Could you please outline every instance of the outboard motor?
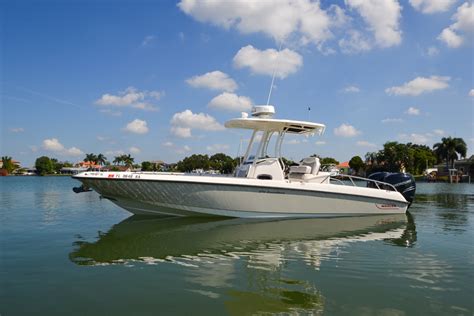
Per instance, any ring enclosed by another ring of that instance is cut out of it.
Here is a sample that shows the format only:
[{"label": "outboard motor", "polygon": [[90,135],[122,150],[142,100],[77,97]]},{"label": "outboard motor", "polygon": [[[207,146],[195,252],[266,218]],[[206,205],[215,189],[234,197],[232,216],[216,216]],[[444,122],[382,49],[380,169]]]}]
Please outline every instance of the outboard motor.
[{"label": "outboard motor", "polygon": [[[381,172],[377,172],[368,176],[368,179],[384,182],[392,185],[396,188],[398,192],[400,192],[409,203],[410,206],[413,201],[415,194],[416,188],[416,184],[414,179],[412,175],[408,173],[399,173]],[[375,187],[375,184],[371,182],[368,182],[368,187]]]}]

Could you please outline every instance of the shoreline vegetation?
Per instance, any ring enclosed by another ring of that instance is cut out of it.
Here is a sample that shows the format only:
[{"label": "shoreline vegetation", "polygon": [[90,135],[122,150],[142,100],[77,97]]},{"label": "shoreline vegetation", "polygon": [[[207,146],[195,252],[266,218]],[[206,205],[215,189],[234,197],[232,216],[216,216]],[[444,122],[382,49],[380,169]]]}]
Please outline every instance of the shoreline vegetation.
[{"label": "shoreline vegetation", "polygon": [[[68,176],[78,172],[90,170],[113,171],[189,172],[223,174],[232,174],[243,157],[237,157],[233,158],[223,153],[218,153],[211,156],[204,154],[193,154],[175,163],[166,163],[162,161],[144,161],[138,164],[130,154],[115,156],[111,163],[102,153],[96,154],[91,153],[85,155],[84,160],[76,164],[44,156],[36,159],[34,168],[21,168],[18,163],[8,156],[2,156],[1,161],[0,175],[28,175],[51,176]],[[437,170],[434,176],[439,177],[445,176],[443,170],[447,173],[454,169],[455,163],[460,158],[466,158],[467,146],[462,138],[443,137],[440,142],[433,145],[433,149],[425,145],[409,143],[405,144],[392,141],[386,142],[378,152],[366,152],[365,160],[358,156],[354,156],[348,161],[349,168],[344,169],[344,173],[365,176],[375,172],[383,171],[394,172],[407,172],[413,175],[417,181],[424,180],[430,180],[427,170]],[[323,157],[313,154],[312,156],[319,157],[322,165],[332,165],[337,166],[341,163],[332,157]],[[472,156],[468,161],[468,170],[458,171],[457,176],[470,175],[474,172],[474,160]],[[299,163],[282,157],[283,162],[287,167]]]}]

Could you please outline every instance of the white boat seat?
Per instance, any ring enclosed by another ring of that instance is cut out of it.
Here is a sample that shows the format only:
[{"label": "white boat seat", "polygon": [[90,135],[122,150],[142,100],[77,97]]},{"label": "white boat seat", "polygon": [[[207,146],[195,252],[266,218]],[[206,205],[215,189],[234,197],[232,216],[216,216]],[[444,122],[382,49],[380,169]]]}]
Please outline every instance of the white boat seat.
[{"label": "white boat seat", "polygon": [[300,165],[296,166],[291,166],[289,172],[293,174],[293,173],[302,174],[311,174],[312,169],[310,166],[304,165]]},{"label": "white boat seat", "polygon": [[310,174],[315,175],[317,175],[319,171],[320,167],[320,162],[319,158],[315,157],[308,157],[306,158],[305,158],[301,161],[300,166],[308,166],[312,169],[311,170]]}]

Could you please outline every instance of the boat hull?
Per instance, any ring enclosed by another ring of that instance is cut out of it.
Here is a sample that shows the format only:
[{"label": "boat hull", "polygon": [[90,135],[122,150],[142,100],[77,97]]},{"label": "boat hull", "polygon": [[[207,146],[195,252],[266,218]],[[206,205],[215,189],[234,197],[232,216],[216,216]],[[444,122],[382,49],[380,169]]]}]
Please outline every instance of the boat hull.
[{"label": "boat hull", "polygon": [[[201,216],[219,216],[249,218],[326,217],[406,213],[408,204],[399,193],[366,188],[346,189],[342,186],[317,184],[312,186],[304,183],[283,183],[279,186],[274,184],[262,185],[262,180],[256,183],[249,181],[232,182],[227,178],[209,180],[210,177],[197,177],[175,176],[175,178],[168,176],[148,178],[134,178],[133,174],[129,177],[121,178],[104,176],[100,177],[83,175],[74,177],[117,205],[135,214],[146,215]],[[335,192],[334,187],[342,188]]]}]

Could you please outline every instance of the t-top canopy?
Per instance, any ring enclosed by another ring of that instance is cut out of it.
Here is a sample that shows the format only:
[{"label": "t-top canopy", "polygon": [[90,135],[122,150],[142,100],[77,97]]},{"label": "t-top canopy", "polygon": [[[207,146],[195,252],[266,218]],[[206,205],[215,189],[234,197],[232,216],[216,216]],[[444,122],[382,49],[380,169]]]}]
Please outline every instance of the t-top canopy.
[{"label": "t-top canopy", "polygon": [[248,129],[269,131],[290,133],[297,134],[316,134],[321,135],[325,129],[325,125],[317,123],[302,121],[287,120],[267,118],[237,118],[229,120],[225,123],[225,127],[229,128],[233,128]]}]

